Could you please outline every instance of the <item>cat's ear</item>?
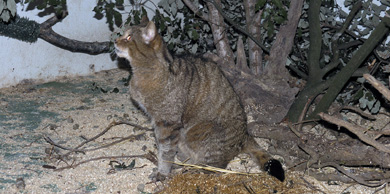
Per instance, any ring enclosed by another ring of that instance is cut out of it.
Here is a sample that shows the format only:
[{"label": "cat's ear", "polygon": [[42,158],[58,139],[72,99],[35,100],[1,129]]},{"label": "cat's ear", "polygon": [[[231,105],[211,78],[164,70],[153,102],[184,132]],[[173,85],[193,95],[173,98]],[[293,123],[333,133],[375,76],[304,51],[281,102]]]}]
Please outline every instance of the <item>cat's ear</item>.
[{"label": "cat's ear", "polygon": [[157,30],[155,24],[151,21],[149,21],[147,25],[143,30],[142,33],[142,37],[145,43],[148,44],[154,40],[157,34]]},{"label": "cat's ear", "polygon": [[143,15],[141,20],[140,23],[142,26],[146,26],[148,24],[149,20],[147,15]]}]

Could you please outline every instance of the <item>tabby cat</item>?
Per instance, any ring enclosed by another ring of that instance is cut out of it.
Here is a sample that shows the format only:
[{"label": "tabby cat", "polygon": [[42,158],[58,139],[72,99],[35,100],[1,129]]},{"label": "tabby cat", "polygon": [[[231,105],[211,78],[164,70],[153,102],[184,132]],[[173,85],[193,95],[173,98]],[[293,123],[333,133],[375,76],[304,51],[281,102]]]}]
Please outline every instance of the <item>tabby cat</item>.
[{"label": "tabby cat", "polygon": [[154,23],[145,17],[140,25],[129,27],[125,33],[115,41],[116,55],[128,59],[132,68],[133,76],[130,82],[130,92],[132,100],[150,117],[153,124],[158,150],[158,173],[157,178],[162,178],[169,175],[175,155],[181,160],[188,159],[187,163],[204,164],[221,168],[225,168],[232,159],[240,153],[248,153],[256,162],[263,169],[280,180],[284,181],[284,171],[280,162],[272,158],[262,150],[252,137],[248,135],[244,110],[237,95],[230,84],[216,64],[200,57],[195,56],[175,57],[171,56],[157,31]]}]

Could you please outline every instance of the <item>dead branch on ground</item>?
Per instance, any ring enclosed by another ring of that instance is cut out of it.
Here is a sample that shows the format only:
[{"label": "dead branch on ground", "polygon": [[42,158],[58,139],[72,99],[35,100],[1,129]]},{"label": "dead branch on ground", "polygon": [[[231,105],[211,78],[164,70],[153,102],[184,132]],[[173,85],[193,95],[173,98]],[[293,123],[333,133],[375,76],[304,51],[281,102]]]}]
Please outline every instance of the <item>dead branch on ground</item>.
[{"label": "dead branch on ground", "polygon": [[105,156],[93,158],[76,163],[72,162],[72,164],[68,164],[66,160],[70,154],[75,153],[81,153],[85,154],[87,152],[94,151],[112,146],[117,144],[121,142],[133,139],[139,139],[145,135],[145,132],[135,135],[130,135],[126,137],[120,138],[120,139],[104,145],[99,147],[87,149],[80,149],[86,144],[93,141],[107,133],[111,129],[115,126],[124,124],[129,125],[142,130],[149,131],[154,130],[126,121],[113,121],[101,132],[93,137],[88,139],[88,138],[80,144],[73,148],[66,147],[54,142],[50,137],[44,137],[47,143],[51,144],[54,148],[55,147],[59,148],[63,150],[69,150],[64,154],[55,153],[59,155],[54,157],[66,163],[67,165],[64,167],[59,168],[53,167],[54,171],[60,171],[65,169],[74,168],[80,165],[88,162],[106,159],[132,158],[143,158],[147,159],[153,163],[156,163],[155,155],[151,152],[145,154],[137,155],[133,155],[111,156]]},{"label": "dead branch on ground", "polygon": [[[386,134],[387,131],[382,132],[378,132],[379,136],[372,136],[367,129],[363,127],[346,121],[330,115],[325,113],[319,113],[318,115],[325,121],[332,123],[340,127],[344,127],[346,129],[350,132],[357,136],[358,140],[362,142],[371,146],[381,152],[390,153],[390,149],[387,144],[376,141],[381,135]],[[373,174],[369,173],[369,176],[356,175],[344,169],[340,164],[333,162],[324,162],[321,164],[316,164],[311,166],[315,168],[332,167],[338,170],[338,171],[362,185],[373,187],[377,187],[382,185],[390,181],[388,173],[377,173]],[[368,74],[363,74],[364,78],[372,85],[382,94],[388,99],[390,100],[390,91],[381,83],[372,76]],[[370,120],[377,120],[373,115],[369,115],[358,109],[349,107],[347,109],[351,110]],[[371,161],[371,158],[367,159]],[[389,166],[389,164],[386,165]]]},{"label": "dead branch on ground", "polygon": [[341,119],[336,118],[324,113],[320,113],[319,116],[324,120],[337,125],[340,126],[344,127],[357,136],[361,140],[365,143],[366,143],[376,148],[381,151],[388,153],[390,153],[390,149],[384,145],[378,142],[374,139],[366,135],[365,132],[368,130],[360,126],[353,124],[350,123]]}]

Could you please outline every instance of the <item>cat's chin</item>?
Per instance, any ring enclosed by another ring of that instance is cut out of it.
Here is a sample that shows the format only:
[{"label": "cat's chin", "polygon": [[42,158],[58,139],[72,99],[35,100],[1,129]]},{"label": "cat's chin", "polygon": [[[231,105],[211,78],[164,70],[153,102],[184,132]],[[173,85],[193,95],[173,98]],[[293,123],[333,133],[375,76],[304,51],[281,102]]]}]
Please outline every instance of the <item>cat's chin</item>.
[{"label": "cat's chin", "polygon": [[118,57],[124,58],[128,59],[128,53],[120,49],[115,45],[115,52]]},{"label": "cat's chin", "polygon": [[115,49],[115,51],[116,55],[123,58],[127,58],[127,54],[124,52],[118,49]]}]

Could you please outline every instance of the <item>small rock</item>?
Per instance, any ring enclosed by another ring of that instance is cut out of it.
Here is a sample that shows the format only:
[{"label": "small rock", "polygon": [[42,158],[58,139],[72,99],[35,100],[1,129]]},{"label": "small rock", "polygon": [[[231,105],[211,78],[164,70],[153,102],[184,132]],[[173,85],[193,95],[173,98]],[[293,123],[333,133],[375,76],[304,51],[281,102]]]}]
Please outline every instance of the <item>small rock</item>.
[{"label": "small rock", "polygon": [[58,128],[60,126],[58,126],[54,124],[49,124],[49,128],[50,130],[54,130]]},{"label": "small rock", "polygon": [[145,185],[144,184],[140,184],[137,186],[137,190],[140,192],[144,192]]},{"label": "small rock", "polygon": [[68,117],[67,120],[68,123],[73,123],[75,121],[70,117]]},{"label": "small rock", "polygon": [[75,130],[79,129],[79,124],[74,124],[73,127],[74,131]]},{"label": "small rock", "polygon": [[17,178],[16,183],[15,181],[15,186],[16,184],[17,189],[22,190],[24,190],[26,185],[25,186],[25,182],[23,178]]}]

